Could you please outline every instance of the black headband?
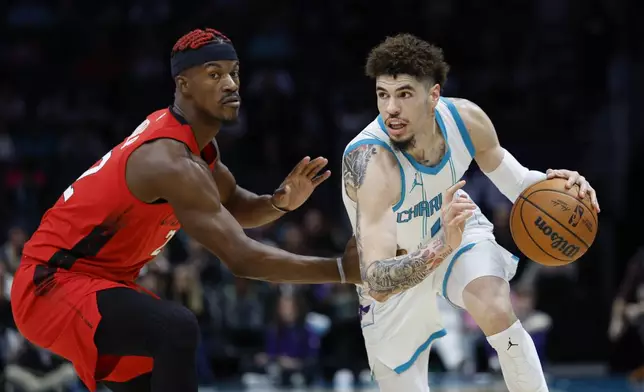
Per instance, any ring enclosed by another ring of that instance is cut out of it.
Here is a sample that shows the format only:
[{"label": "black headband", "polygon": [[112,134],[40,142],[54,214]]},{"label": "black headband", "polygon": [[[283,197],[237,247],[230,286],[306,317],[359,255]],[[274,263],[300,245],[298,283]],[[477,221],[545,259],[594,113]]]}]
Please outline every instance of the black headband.
[{"label": "black headband", "polygon": [[236,52],[232,44],[227,42],[213,42],[196,49],[193,49],[175,53],[171,60],[171,72],[173,79],[184,70],[213,61],[228,60],[238,60]]}]

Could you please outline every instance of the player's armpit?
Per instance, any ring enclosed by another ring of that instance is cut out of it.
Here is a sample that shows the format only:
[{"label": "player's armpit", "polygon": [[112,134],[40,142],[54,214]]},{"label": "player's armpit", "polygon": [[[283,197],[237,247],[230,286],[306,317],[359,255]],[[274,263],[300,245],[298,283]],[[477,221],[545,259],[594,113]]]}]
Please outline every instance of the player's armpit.
[{"label": "player's armpit", "polygon": [[397,247],[397,227],[395,214],[392,207],[398,200],[400,193],[401,180],[397,162],[391,152],[378,145],[362,145],[347,153],[343,159],[343,177],[348,195],[357,203],[356,220],[356,236],[363,283],[372,297],[379,301],[384,301],[392,295],[416,285],[426,278],[440,262],[432,264],[432,260],[438,261],[443,251],[444,242],[438,239],[410,254],[396,257]]},{"label": "player's armpit", "polygon": [[[220,258],[236,276],[275,282],[308,283],[336,283],[341,281],[336,259],[301,256],[262,244],[247,237],[238,223],[233,217],[220,203],[219,192],[206,163],[189,152],[186,146],[179,142],[163,139],[142,146],[130,156],[127,166],[126,178],[130,189],[135,196],[146,202],[162,199],[167,201],[171,204],[178,219],[187,233]],[[346,268],[348,282],[359,282],[360,278],[357,269]],[[351,257],[348,251],[348,258],[342,261],[349,266],[353,263],[357,264],[357,256]]]}]

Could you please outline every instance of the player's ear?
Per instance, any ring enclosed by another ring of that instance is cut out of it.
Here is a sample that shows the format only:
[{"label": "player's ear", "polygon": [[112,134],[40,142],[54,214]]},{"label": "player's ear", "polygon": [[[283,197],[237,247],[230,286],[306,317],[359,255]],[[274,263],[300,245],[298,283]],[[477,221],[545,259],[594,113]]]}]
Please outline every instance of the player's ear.
[{"label": "player's ear", "polygon": [[188,79],[184,76],[180,75],[175,78],[175,82],[177,90],[183,95],[190,95],[189,92],[189,84]]},{"label": "player's ear", "polygon": [[433,84],[429,90],[430,100],[432,104],[432,108],[435,108],[440,98],[440,92],[441,88],[439,84]]}]

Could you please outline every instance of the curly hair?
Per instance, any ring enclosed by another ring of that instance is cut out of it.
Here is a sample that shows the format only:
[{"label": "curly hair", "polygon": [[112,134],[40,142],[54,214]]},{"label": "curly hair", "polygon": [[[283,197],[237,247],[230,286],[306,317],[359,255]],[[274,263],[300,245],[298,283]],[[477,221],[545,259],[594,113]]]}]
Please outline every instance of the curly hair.
[{"label": "curly hair", "polygon": [[373,78],[384,75],[397,76],[401,74],[406,74],[421,79],[430,79],[442,87],[446,83],[449,65],[445,62],[442,49],[427,42],[411,34],[400,34],[395,36],[386,38],[384,42],[373,48],[368,56],[365,69],[366,75]]}]

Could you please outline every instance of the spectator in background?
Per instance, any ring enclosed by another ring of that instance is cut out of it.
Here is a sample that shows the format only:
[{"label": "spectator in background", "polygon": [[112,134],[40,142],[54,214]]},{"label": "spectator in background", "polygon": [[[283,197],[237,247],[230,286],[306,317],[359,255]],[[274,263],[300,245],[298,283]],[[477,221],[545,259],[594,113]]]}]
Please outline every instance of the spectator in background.
[{"label": "spectator in background", "polygon": [[6,332],[9,327],[14,327],[13,323],[12,312],[10,302],[10,284],[7,277],[5,264],[0,263],[0,391],[4,391],[3,387],[5,376],[5,362],[7,355],[7,351]]},{"label": "spectator in background", "polygon": [[4,124],[0,121],[0,164],[7,162],[9,162],[14,159],[15,153],[15,147],[9,133],[7,132]]},{"label": "spectator in background", "polygon": [[162,288],[164,287],[163,280],[163,276],[156,271],[149,269],[145,270],[147,271],[141,273],[137,281],[138,284],[143,288],[153,293],[157,294],[163,292]]},{"label": "spectator in background", "polygon": [[[636,253],[628,262],[626,273],[612,307],[612,315],[608,333],[610,340],[615,341],[622,336],[629,324],[637,329],[642,343],[644,345],[644,247],[641,247]],[[640,381],[644,381],[644,362],[642,365],[632,373],[632,378],[636,379]]]},{"label": "spectator in background", "polygon": [[310,253],[306,247],[306,242],[303,231],[297,223],[291,222],[285,223],[282,229],[281,248],[290,252],[306,254]]},{"label": "spectator in background", "polygon": [[[302,227],[298,222],[292,221],[284,224],[281,228],[281,232],[279,238],[279,247],[290,252],[300,254],[311,254],[311,249],[307,247],[308,243]],[[279,304],[279,298],[284,295],[289,296],[310,293],[307,286],[303,285],[285,284],[269,284],[272,289],[269,295],[267,314],[274,314],[275,310],[272,306]]]},{"label": "spectator in background", "polygon": [[8,363],[5,369],[5,376],[7,384],[16,387],[25,392],[48,392],[53,391],[62,392],[73,386],[77,379],[72,365],[63,359],[52,354],[46,350],[31,344],[16,332],[12,331],[9,346],[6,353]]},{"label": "spectator in background", "polygon": [[[4,181],[4,191],[12,208],[14,218],[27,222],[39,222],[38,213],[41,210],[41,201],[47,181],[47,177],[44,171],[40,168],[35,160],[24,159],[21,166],[16,165],[7,170]],[[39,148],[36,146],[28,145],[32,148]]]},{"label": "spectator in background", "polygon": [[276,376],[279,384],[283,386],[294,385],[301,385],[305,382],[310,383],[313,379],[313,371],[317,364],[319,345],[319,340],[316,334],[308,329],[305,323],[305,315],[294,296],[282,295],[279,299],[274,321],[267,331],[265,353],[257,356],[257,365],[274,368],[268,370]]},{"label": "spectator in background", "polygon": [[187,255],[186,263],[193,265],[196,269],[204,286],[211,286],[215,287],[222,282],[225,268],[226,269],[216,257],[209,252],[198,242],[189,236],[185,236],[184,242]]},{"label": "spectator in background", "polygon": [[336,249],[335,245],[330,235],[328,224],[322,212],[317,209],[309,209],[305,214],[303,220],[303,233],[306,239],[307,246],[313,254],[323,254],[327,256],[338,253],[341,253],[341,250]]},{"label": "spectator in background", "polygon": [[202,288],[195,266],[188,264],[182,264],[174,268],[173,280],[172,299],[182,304],[196,315],[199,321],[207,323],[208,315]]},{"label": "spectator in background", "polygon": [[546,360],[546,350],[548,333],[552,326],[552,319],[549,315],[542,311],[535,309],[536,298],[534,290],[530,287],[516,286],[512,291],[512,302],[515,313],[533,340],[540,360],[544,364]]},{"label": "spectator in background", "polygon": [[18,227],[12,227],[8,233],[8,240],[1,248],[0,260],[4,265],[7,272],[11,275],[13,275],[20,262],[23,247],[26,241],[26,235],[25,231]]},{"label": "spectator in background", "polygon": [[171,278],[171,266],[168,257],[168,251],[166,247],[155,259],[144,267],[139,275],[138,282],[142,287],[163,298],[167,298],[169,293],[169,282]]},{"label": "spectator in background", "polygon": [[233,278],[233,284],[227,284],[223,289],[220,304],[223,321],[223,335],[225,335],[225,354],[230,360],[237,361],[242,367],[246,367],[248,363],[252,363],[252,357],[263,347],[263,334],[265,327],[265,302],[258,289],[260,283],[240,278]]},{"label": "spectator in background", "polygon": [[185,264],[175,267],[173,278],[172,294],[171,295],[172,299],[180,303],[194,313],[200,326],[201,336],[200,342],[197,351],[197,372],[200,385],[209,385],[215,380],[210,365],[210,358],[208,354],[208,347],[212,337],[212,325],[207,303],[196,267],[190,264]]},{"label": "spectator in background", "polygon": [[355,287],[348,285],[329,285],[326,289],[326,297],[320,297],[321,291],[320,286],[315,286],[318,291],[317,301],[325,304],[325,309],[331,320],[331,327],[322,340],[320,357],[324,379],[332,381],[336,388],[349,388],[353,386],[356,380],[366,383],[370,382],[371,377],[359,319],[359,304]]}]

